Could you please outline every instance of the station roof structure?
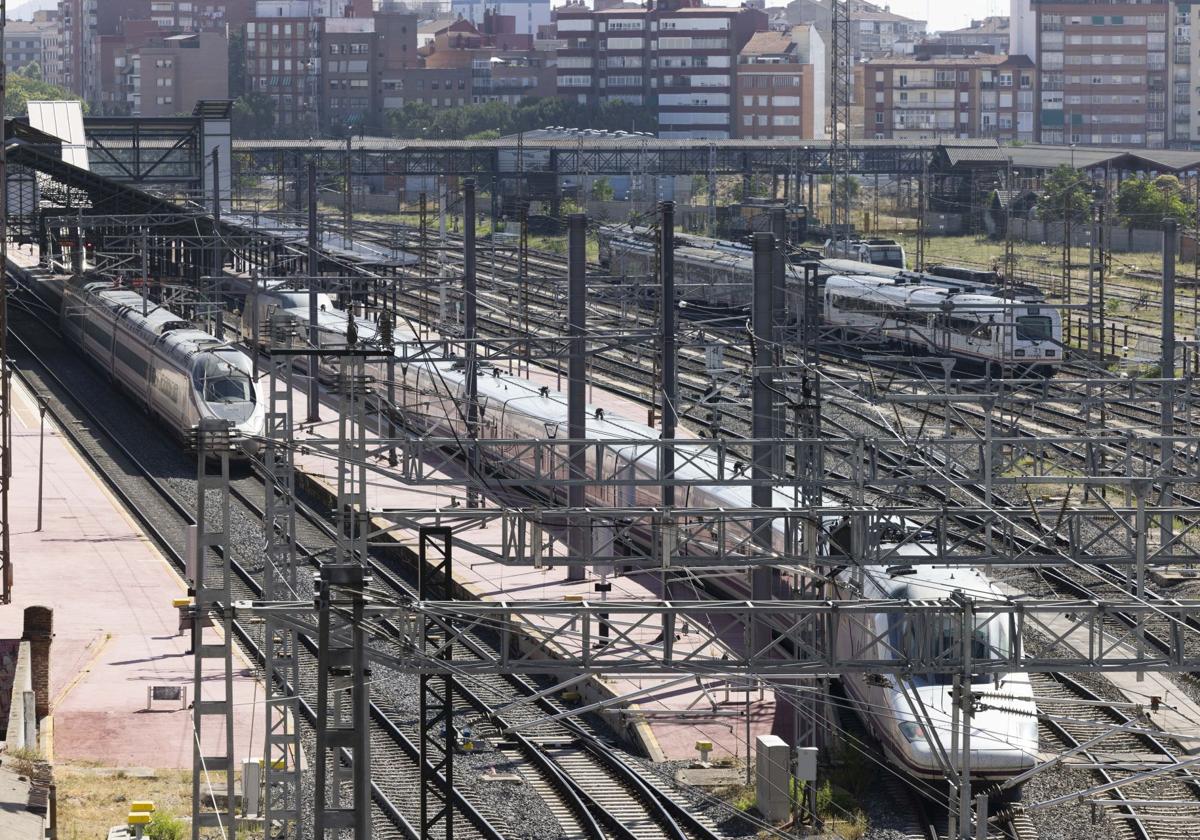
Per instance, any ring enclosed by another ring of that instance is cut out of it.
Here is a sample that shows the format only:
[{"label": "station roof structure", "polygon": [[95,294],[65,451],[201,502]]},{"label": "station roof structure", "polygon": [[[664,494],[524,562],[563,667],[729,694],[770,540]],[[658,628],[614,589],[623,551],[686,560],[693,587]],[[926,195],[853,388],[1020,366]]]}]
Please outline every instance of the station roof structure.
[{"label": "station roof structure", "polygon": [[1113,171],[1149,171],[1173,174],[1200,170],[1200,151],[1112,148],[1051,145],[1024,145],[1001,148],[1003,158],[1011,158],[1014,168],[1050,170],[1064,165],[1083,170],[1103,167]]}]

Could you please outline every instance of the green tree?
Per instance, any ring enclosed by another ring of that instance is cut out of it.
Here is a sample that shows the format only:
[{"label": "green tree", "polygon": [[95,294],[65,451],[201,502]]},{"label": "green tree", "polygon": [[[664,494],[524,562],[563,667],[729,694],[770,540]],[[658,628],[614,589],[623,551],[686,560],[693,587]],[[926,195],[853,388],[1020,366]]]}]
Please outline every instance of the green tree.
[{"label": "green tree", "polygon": [[41,82],[44,81],[42,68],[39,62],[35,61],[31,61],[16,71],[15,75],[19,75],[25,78]]},{"label": "green tree", "polygon": [[614,189],[608,178],[604,177],[598,177],[592,182],[591,189],[591,199],[598,201],[611,201],[614,197]]},{"label": "green tree", "polygon": [[[846,174],[831,190],[831,198],[838,203],[845,203],[849,206],[853,206],[861,192],[861,185],[858,179]],[[832,176],[824,176],[821,181],[826,184],[832,184]]]},{"label": "green tree", "polygon": [[252,92],[239,97],[234,103],[232,117],[232,128],[234,136],[255,138],[271,136],[274,132],[275,126],[276,107],[274,98],[262,93]]},{"label": "green tree", "polygon": [[[8,76],[5,100],[6,115],[17,116],[28,114],[28,101],[65,100],[82,101],[80,97],[65,89],[18,73]],[[84,102],[83,107],[85,112],[89,109]]]},{"label": "green tree", "polygon": [[1042,194],[1039,198],[1037,208],[1039,217],[1046,221],[1058,221],[1067,219],[1082,220],[1086,218],[1091,204],[1091,182],[1086,176],[1068,165],[1061,165],[1052,171],[1044,182]]},{"label": "green tree", "polygon": [[1182,186],[1176,176],[1162,175],[1153,179],[1133,178],[1121,182],[1117,198],[1117,210],[1123,221],[1132,226],[1148,228],[1159,226],[1164,218],[1172,218],[1182,223],[1190,221],[1191,212],[1188,204],[1185,200]]},{"label": "green tree", "polygon": [[246,93],[245,54],[245,34],[239,29],[231,28],[228,40],[228,87],[229,97],[236,101]]}]

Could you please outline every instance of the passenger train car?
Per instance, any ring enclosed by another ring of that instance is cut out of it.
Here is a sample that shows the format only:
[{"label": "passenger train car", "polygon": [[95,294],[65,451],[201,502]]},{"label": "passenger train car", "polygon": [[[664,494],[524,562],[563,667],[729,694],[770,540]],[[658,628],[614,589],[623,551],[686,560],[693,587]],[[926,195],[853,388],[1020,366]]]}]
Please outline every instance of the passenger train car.
[{"label": "passenger train car", "polygon": [[967,365],[994,372],[1028,371],[1038,375],[1052,375],[1063,359],[1061,317],[1056,309],[989,295],[960,293],[954,288],[901,277],[890,280],[876,277],[835,275],[826,279],[823,291],[823,321],[848,335],[855,334],[887,341],[918,353],[952,356]]},{"label": "passenger train car", "polygon": [[[822,286],[821,321],[852,338],[886,342],[920,355],[951,356],[958,360],[958,371],[1027,372],[1051,376],[1063,360],[1061,316],[1055,308],[1042,305],[1045,296],[1033,286],[1002,284],[997,276],[945,267],[948,276],[838,258],[819,259],[818,283]],[[703,318],[706,327],[742,329],[749,311],[753,284],[753,256],[745,245],[687,236],[676,238],[675,269],[677,288],[681,289],[682,314]],[[617,226],[601,233],[601,258],[615,278],[654,277],[658,267],[654,237],[644,229]],[[802,305],[799,282],[791,277],[784,295],[788,321],[798,322]]]},{"label": "passenger train car", "polygon": [[257,451],[265,429],[264,409],[253,376],[252,362],[246,353],[196,328],[192,323],[153,303],[143,316],[143,298],[135,292],[113,288],[111,283],[94,275],[84,275],[65,284],[60,317],[64,334],[151,413],[183,439],[206,417],[230,421],[246,452]]},{"label": "passenger train car", "polygon": [[[586,437],[591,441],[614,441],[610,447],[586,447],[586,472],[599,478],[597,485],[588,486],[586,502],[590,506],[651,507],[661,503],[660,491],[652,485],[600,484],[611,479],[652,479],[658,476],[657,449],[647,442],[658,439],[658,431],[608,410],[587,406]],[[477,381],[481,437],[496,440],[567,438],[567,400],[563,393],[481,363]],[[462,408],[467,376],[461,360],[434,358],[427,362],[396,364],[398,412],[414,431],[440,437],[462,437],[467,433]],[[899,694],[872,686],[869,691],[855,682],[849,688],[872,727],[902,764],[921,777],[943,778],[935,756],[920,746],[920,735],[911,728],[912,717],[894,712]],[[989,711],[975,716],[976,739],[972,759],[984,775],[997,777],[1022,771],[1031,764],[1037,736],[1034,728],[1031,745],[1026,719]],[[876,556],[911,564],[921,572],[903,580],[915,597],[949,597],[950,588],[933,595],[935,584],[919,590],[917,581],[961,578],[978,587],[982,578],[969,571],[948,571],[919,565],[936,556],[937,546],[906,523],[897,523],[890,533],[876,532]],[[702,457],[679,458],[676,472],[693,483],[677,491],[677,504],[690,510],[752,508],[751,488],[717,484],[718,463]],[[502,469],[517,477],[568,476],[566,457],[537,463],[532,448],[514,444]],[[308,294],[276,294],[262,309],[306,328],[308,313]],[[950,720],[937,710],[948,709],[936,686],[917,677],[912,680],[931,708],[931,728],[944,743],[950,742]],[[745,572],[707,573],[706,584],[718,591],[721,598],[749,598],[750,584]],[[327,305],[321,324],[323,346],[345,346],[350,315]],[[1027,678],[1000,676],[1016,707],[1033,700]],[[844,545],[848,540],[847,525],[831,518],[822,526],[827,533],[826,545]],[[748,541],[750,524],[727,523],[722,537],[732,546]],[[792,487],[775,490],[774,504],[782,508],[795,507]],[[673,597],[688,597],[696,583],[685,579],[671,585]],[[355,322],[360,341],[372,339],[376,326],[359,318]],[[386,381],[385,361],[369,361],[376,383]],[[773,528],[775,548],[783,552],[786,538],[781,524]],[[887,573],[872,571],[867,577],[882,587]],[[648,545],[657,536],[648,532],[634,535]],[[396,340],[413,340],[412,334],[397,328]],[[1013,643],[1000,635],[993,641],[998,648]],[[782,583],[776,597],[791,597]],[[1007,734],[989,739],[988,730]],[[863,629],[846,626],[845,631],[856,633]],[[714,544],[719,530],[713,525]]]},{"label": "passenger train car", "polygon": [[842,239],[828,239],[824,247],[824,256],[831,258],[839,258],[902,269],[906,268],[906,257],[904,249],[897,240],[889,239],[847,240]]}]

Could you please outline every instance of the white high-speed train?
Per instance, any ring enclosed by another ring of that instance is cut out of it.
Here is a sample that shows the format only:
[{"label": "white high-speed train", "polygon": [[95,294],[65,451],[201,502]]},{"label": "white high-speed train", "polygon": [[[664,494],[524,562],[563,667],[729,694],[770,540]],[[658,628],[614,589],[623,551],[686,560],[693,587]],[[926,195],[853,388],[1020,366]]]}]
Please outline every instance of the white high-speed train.
[{"label": "white high-speed train", "polygon": [[[842,682],[851,700],[892,763],[921,778],[944,779],[948,770],[959,768],[960,757],[951,755],[953,716],[952,678],[947,675],[915,674],[899,685],[895,676],[844,675]],[[1036,709],[1028,674],[1017,672],[972,677],[972,689],[1004,695],[1004,702],[989,704],[971,714],[971,754],[968,766],[974,777],[998,782],[1033,767],[1039,754]],[[944,599],[956,591],[977,599],[1001,600],[1004,596],[976,569],[939,566],[889,567],[869,566],[859,570],[844,570],[839,577],[839,596],[846,598],[918,600]],[[909,626],[880,615],[868,620],[843,621],[839,629],[839,655],[850,656],[852,652],[882,659],[895,658],[896,651],[935,658],[943,652],[953,656],[961,646],[958,626],[945,626],[941,641],[943,650],[920,651]],[[970,642],[972,657],[979,659],[1007,658],[1021,640],[1013,638],[1007,625],[994,620],[976,624]],[[939,758],[939,751],[950,759]]]},{"label": "white high-speed train", "polygon": [[245,352],[196,328],[192,323],[158,305],[150,304],[146,315],[142,314],[143,298],[135,292],[113,288],[110,282],[87,274],[65,285],[60,318],[65,335],[150,412],[183,439],[206,417],[230,421],[244,451],[257,451],[265,430],[264,410],[253,376],[252,362]]},{"label": "white high-speed train", "polygon": [[955,287],[922,283],[921,276],[885,278],[866,275],[847,276],[835,275],[825,279],[822,320],[846,333],[883,339],[921,353],[953,357],[974,366],[999,371],[1030,371],[1039,375],[1052,375],[1063,360],[1062,325],[1057,309],[1006,298],[958,291]]},{"label": "white high-speed train", "polygon": [[[567,399],[563,393],[482,364],[476,385],[481,413],[480,437],[501,440],[567,438]],[[987,584],[975,571],[929,567],[938,550],[933,538],[917,534],[914,526],[900,522],[875,531],[873,550],[881,562],[910,564],[915,572],[900,578],[909,595],[894,589],[885,595],[887,571],[868,570],[861,597],[948,597],[953,589],[979,589]],[[461,409],[466,376],[460,359],[396,364],[398,410],[415,430],[439,437],[465,436],[466,424]],[[870,725],[900,764],[924,778],[945,778],[936,756],[921,746],[919,734],[900,705],[902,694],[897,687],[861,689],[857,678],[850,687]],[[1026,718],[991,710],[974,717],[973,766],[990,778],[1017,774],[1031,765],[1037,744],[1036,726],[1030,734]],[[752,507],[751,488],[716,484],[717,463],[692,455],[677,459],[677,475],[697,483],[677,489],[677,504],[692,509],[747,509]],[[657,476],[657,449],[650,445],[624,443],[604,448],[604,460],[597,471],[596,446],[587,447],[587,474],[606,479],[651,479]],[[585,436],[591,441],[656,441],[658,431],[618,414],[588,406]],[[282,317],[307,332],[308,294],[269,290],[247,300],[242,318]],[[586,503],[595,506],[649,507],[662,503],[658,487],[637,485],[588,486]],[[538,464],[530,447],[513,446],[508,465],[515,472],[541,478],[553,473],[566,478],[568,466],[564,459]],[[935,710],[949,708],[937,693],[940,688],[915,677],[910,682],[931,707],[928,731],[949,745],[951,720]],[[349,316],[325,300],[320,322],[322,346],[345,346]],[[749,581],[743,573],[706,574],[706,582],[722,589],[722,597],[737,599],[749,597]],[[1001,675],[1005,693],[1013,695],[1012,709],[1026,702],[1032,707],[1032,693],[1026,676]],[[832,517],[823,524],[829,546],[849,543],[848,527]],[[724,537],[731,545],[746,541],[751,526],[736,527],[730,522]],[[791,488],[775,490],[774,504],[782,509],[796,506]],[[376,325],[361,319],[355,321],[360,340],[371,340]],[[986,643],[1001,651],[1013,643],[1000,630],[986,629],[1000,634]],[[670,590],[674,597],[685,597],[695,582],[684,578]],[[784,550],[785,540],[781,524],[773,529],[776,549]],[[385,382],[384,362],[374,362],[376,383]],[[397,328],[396,340],[412,340],[412,334]],[[858,633],[866,629],[846,626],[846,632]],[[787,598],[790,594],[781,588],[776,597]],[[243,331],[249,336],[252,326],[243,323]],[[648,542],[653,534],[637,535]]]}]

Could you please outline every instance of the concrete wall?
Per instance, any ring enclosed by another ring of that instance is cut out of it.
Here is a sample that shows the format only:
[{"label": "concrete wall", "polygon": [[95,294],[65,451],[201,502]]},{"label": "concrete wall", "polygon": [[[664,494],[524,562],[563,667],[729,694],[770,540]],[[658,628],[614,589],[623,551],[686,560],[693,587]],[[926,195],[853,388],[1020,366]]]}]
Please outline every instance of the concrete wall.
[{"label": "concrete wall", "polygon": [[[1126,252],[1162,252],[1162,232],[1158,230],[1143,230],[1117,226],[1107,226],[1105,232],[1107,246],[1111,251]],[[1052,244],[1062,244],[1065,238],[1065,224],[1059,221],[1047,222],[1014,218],[1012,224],[1014,239],[1028,242]],[[1088,248],[1091,237],[1091,224],[1071,224],[1071,239],[1073,247]]]},{"label": "concrete wall", "polygon": [[0,727],[7,727],[11,705],[12,692],[17,666],[20,644],[20,640],[12,639],[0,639]]},{"label": "concrete wall", "polygon": [[36,748],[36,721],[30,721],[28,712],[33,712],[32,708],[27,711],[25,696],[33,693],[32,668],[29,642],[20,641],[13,669],[12,680],[9,690],[3,692],[5,700],[8,704],[7,725],[5,740],[8,749],[27,747]]},{"label": "concrete wall", "polygon": [[32,685],[36,695],[36,713],[39,720],[50,714],[50,651],[53,635],[53,609],[42,606],[29,606],[24,611],[22,640],[30,643],[32,678]]}]

